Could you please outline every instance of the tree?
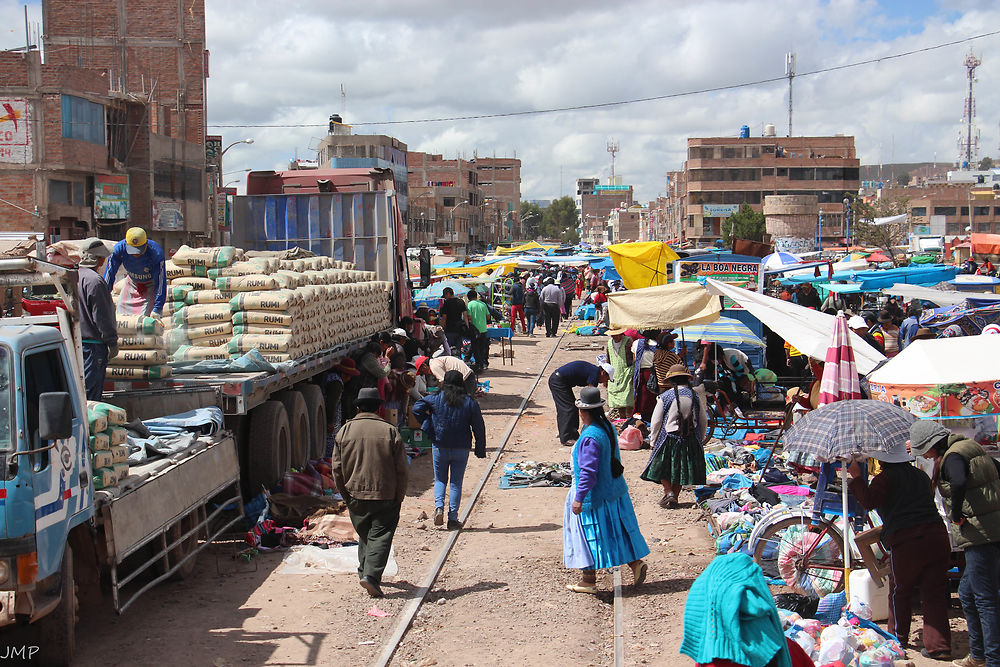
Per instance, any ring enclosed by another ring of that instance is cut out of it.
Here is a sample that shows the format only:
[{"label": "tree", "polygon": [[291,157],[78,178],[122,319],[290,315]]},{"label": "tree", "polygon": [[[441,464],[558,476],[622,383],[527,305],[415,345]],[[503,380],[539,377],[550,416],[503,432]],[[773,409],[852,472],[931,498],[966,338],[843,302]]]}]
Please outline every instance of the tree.
[{"label": "tree", "polygon": [[910,174],[908,172],[904,172],[897,175],[896,180],[898,185],[902,187],[906,187],[909,183],[911,178]]},{"label": "tree", "polygon": [[576,230],[579,214],[575,202],[572,197],[564,196],[552,201],[544,211],[541,228],[541,234],[547,238],[557,239],[563,243],[575,243],[580,240]]},{"label": "tree", "polygon": [[995,162],[991,157],[987,156],[980,161],[979,168],[981,170],[987,170],[995,168]]},{"label": "tree", "polygon": [[748,204],[744,203],[737,212],[722,221],[722,234],[724,243],[731,247],[733,240],[740,239],[761,242],[765,231],[765,216],[761,213],[757,212]]},{"label": "tree", "polygon": [[907,220],[886,224],[876,224],[874,219],[909,213],[909,198],[881,198],[870,204],[853,196],[850,207],[851,223],[850,229],[852,238],[861,245],[877,247],[886,257],[891,258],[894,267],[898,265],[895,255],[895,246],[902,245],[906,242],[909,232]]},{"label": "tree", "polygon": [[544,216],[544,212],[537,204],[528,202],[521,202],[520,209],[520,218],[524,231],[524,236],[528,239],[535,239],[539,234],[540,227]]}]

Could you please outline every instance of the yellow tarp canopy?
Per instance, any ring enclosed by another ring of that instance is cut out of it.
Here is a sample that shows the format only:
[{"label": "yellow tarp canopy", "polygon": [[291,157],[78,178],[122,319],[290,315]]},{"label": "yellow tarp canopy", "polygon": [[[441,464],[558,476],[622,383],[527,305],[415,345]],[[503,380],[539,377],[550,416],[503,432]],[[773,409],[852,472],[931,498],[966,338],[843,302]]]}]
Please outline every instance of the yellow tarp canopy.
[{"label": "yellow tarp canopy", "polygon": [[621,277],[626,288],[630,290],[668,284],[668,265],[679,257],[670,246],[665,243],[653,241],[617,244],[611,245],[606,248],[618,273]]},{"label": "yellow tarp canopy", "polygon": [[670,283],[670,284],[613,293],[609,295],[610,320],[612,328],[619,327],[641,329],[654,329],[673,328],[713,322],[719,318],[721,309],[720,299],[710,293],[699,283]]},{"label": "yellow tarp canopy", "polygon": [[498,247],[495,252],[496,255],[506,255],[523,253],[532,250],[541,250],[546,251],[552,248],[559,247],[554,245],[543,245],[533,241],[531,241],[522,245],[509,248]]},{"label": "yellow tarp canopy", "polygon": [[441,267],[435,269],[435,275],[451,275],[466,274],[476,276],[481,275],[489,271],[493,271],[492,275],[501,275],[510,273],[519,266],[517,261],[501,262],[483,266],[473,266]]}]

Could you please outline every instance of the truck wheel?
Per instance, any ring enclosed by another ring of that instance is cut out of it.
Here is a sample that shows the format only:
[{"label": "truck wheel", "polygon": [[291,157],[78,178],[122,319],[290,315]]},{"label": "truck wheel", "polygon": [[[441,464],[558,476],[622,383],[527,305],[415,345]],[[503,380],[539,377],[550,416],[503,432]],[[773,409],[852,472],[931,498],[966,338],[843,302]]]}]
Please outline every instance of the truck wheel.
[{"label": "truck wheel", "polygon": [[247,471],[250,479],[250,489],[253,496],[257,495],[262,487],[269,487],[282,477],[289,466],[290,456],[290,432],[288,418],[284,405],[279,401],[270,399],[252,410],[250,415],[248,461]]},{"label": "truck wheel", "polygon": [[[188,555],[197,549],[199,536],[197,533],[192,535],[168,552],[168,568],[164,568],[162,559],[157,560],[154,568],[157,574],[162,574],[184,559]],[[168,544],[173,542],[194,528],[198,521],[198,515],[197,510],[183,517],[168,528],[166,534]],[[194,572],[197,558],[192,556],[182,566],[171,575],[170,579],[176,581],[187,579]]]},{"label": "truck wheel", "polygon": [[309,454],[311,447],[311,437],[312,427],[305,400],[300,392],[295,390],[285,390],[275,394],[275,398],[283,403],[287,413],[290,430],[290,444],[291,466],[301,469]]},{"label": "truck wheel", "polygon": [[67,545],[64,551],[61,573],[60,593],[61,597],[59,606],[48,615],[34,624],[35,635],[37,639],[36,645],[40,647],[36,658],[39,665],[64,666],[70,664],[75,648],[75,629],[77,621],[78,605],[73,569],[72,548]]},{"label": "truck wheel", "polygon": [[310,460],[321,459],[325,454],[328,428],[326,407],[323,393],[319,386],[309,383],[303,383],[298,388],[305,401],[308,415],[312,426],[311,431],[311,445],[307,453]]}]

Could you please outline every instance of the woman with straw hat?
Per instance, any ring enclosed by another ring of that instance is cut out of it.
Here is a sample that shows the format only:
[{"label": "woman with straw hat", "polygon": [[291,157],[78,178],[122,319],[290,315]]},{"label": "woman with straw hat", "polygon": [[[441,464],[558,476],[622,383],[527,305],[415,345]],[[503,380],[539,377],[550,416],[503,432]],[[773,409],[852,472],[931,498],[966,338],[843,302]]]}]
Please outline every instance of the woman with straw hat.
[{"label": "woman with straw hat", "polygon": [[650,438],[653,444],[653,452],[641,478],[662,485],[665,492],[659,503],[662,508],[676,508],[682,486],[706,484],[706,468],[701,439],[705,423],[698,398],[690,385],[692,376],[684,365],[678,364],[671,367],[665,378],[672,386],[660,394],[652,416]]},{"label": "woman with straw hat", "polygon": [[616,434],[604,412],[605,403],[597,387],[584,387],[576,401],[583,430],[572,451],[573,484],[567,496],[564,514],[564,564],[569,568],[578,568],[583,571],[579,583],[566,586],[570,591],[585,593],[597,593],[596,570],[609,568],[627,563],[632,571],[634,585],[640,585],[646,579],[647,565],[643,559],[650,551],[640,531],[623,473]]}]

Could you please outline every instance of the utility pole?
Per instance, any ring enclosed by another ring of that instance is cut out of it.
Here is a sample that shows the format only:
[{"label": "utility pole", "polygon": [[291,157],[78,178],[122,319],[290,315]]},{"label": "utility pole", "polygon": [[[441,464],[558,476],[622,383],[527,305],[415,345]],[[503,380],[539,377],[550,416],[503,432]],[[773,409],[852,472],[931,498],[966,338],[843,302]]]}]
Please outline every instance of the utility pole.
[{"label": "utility pole", "polygon": [[788,137],[792,137],[793,127],[793,81],[795,74],[795,62],[796,56],[794,52],[786,52],[785,73],[788,78]]}]

